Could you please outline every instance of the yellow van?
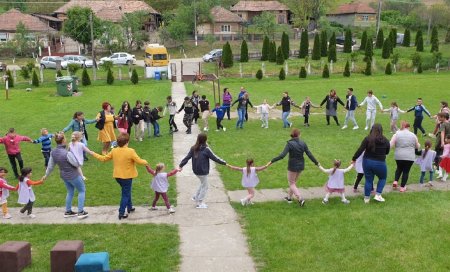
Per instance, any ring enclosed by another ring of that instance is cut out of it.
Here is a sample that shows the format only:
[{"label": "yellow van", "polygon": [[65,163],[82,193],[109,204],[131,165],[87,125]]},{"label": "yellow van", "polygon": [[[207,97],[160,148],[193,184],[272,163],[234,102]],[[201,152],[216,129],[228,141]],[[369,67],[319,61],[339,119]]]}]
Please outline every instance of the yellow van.
[{"label": "yellow van", "polygon": [[169,62],[169,56],[167,50],[163,45],[155,44],[150,44],[146,46],[145,51],[145,57],[144,61],[146,67],[157,67],[168,66]]}]

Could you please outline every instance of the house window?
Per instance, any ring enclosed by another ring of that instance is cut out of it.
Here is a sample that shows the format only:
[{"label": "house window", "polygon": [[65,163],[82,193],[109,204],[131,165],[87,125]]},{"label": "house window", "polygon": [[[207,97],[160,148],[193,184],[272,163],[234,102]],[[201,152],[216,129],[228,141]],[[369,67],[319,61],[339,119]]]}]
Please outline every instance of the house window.
[{"label": "house window", "polygon": [[238,14],[239,17],[242,18],[242,14]]},{"label": "house window", "polygon": [[221,28],[221,32],[231,32],[231,26],[229,25],[222,25]]},{"label": "house window", "polygon": [[362,20],[364,21],[368,21],[369,20],[369,16],[367,15],[362,15]]},{"label": "house window", "polygon": [[284,24],[285,22],[285,16],[283,15],[279,15],[278,18],[278,24]]},{"label": "house window", "polygon": [[7,41],[7,36],[8,38],[7,33],[0,33],[0,42],[4,42]]}]

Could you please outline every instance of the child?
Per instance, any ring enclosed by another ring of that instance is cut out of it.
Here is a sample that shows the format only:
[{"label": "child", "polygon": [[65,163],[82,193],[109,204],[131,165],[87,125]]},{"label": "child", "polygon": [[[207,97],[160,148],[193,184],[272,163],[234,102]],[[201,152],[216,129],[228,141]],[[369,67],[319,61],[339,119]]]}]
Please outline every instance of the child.
[{"label": "child", "polygon": [[425,112],[431,119],[431,116],[429,112],[422,103],[422,98],[419,98],[418,97],[416,106],[414,106],[407,110],[407,112],[409,112],[414,111],[414,115],[415,117],[413,126],[414,130],[414,134],[418,135],[417,134],[417,130],[419,129],[422,133],[422,137],[423,135],[425,138],[426,134],[425,131],[422,126],[423,116],[423,112]]},{"label": "child", "polygon": [[268,104],[266,99],[264,99],[262,104],[257,106],[256,105],[257,110],[261,115],[261,119],[262,123],[261,127],[267,129],[269,124],[269,113],[270,109],[273,109],[273,106],[271,106]]},{"label": "child", "polygon": [[169,185],[168,177],[175,175],[178,171],[178,169],[174,169],[168,173],[164,172],[165,166],[163,163],[157,163],[155,170],[152,169],[148,166],[146,167],[148,172],[154,176],[151,184],[151,188],[155,191],[155,196],[150,209],[153,210],[157,210],[156,204],[161,195],[165,203],[167,209],[170,214],[175,213],[175,210],[171,207],[167,196],[167,192]]},{"label": "child", "polygon": [[10,219],[13,217],[8,213],[7,200],[7,199],[9,195],[9,191],[17,191],[18,187],[14,187],[8,184],[5,178],[5,177],[8,172],[6,168],[2,167],[0,167],[0,203],[2,207],[3,217],[5,219]]},{"label": "child", "polygon": [[324,169],[319,163],[319,168],[325,173],[330,174],[326,186],[326,190],[327,192],[322,202],[324,204],[328,204],[328,200],[330,195],[334,192],[341,193],[341,199],[342,203],[347,204],[351,202],[345,198],[344,174],[352,169],[353,163],[345,169],[338,169],[341,165],[341,160],[334,160],[334,167],[330,169]]},{"label": "child", "polygon": [[153,109],[152,108],[151,115],[151,122],[153,126],[154,132],[154,136],[156,137],[160,137],[160,131],[159,124],[157,120],[163,117],[159,116],[159,112],[162,112],[163,108],[160,106]]},{"label": "child", "polygon": [[176,112],[179,113],[184,109],[185,115],[184,113],[183,122],[184,124],[187,128],[186,132],[187,134],[191,134],[191,130],[192,122],[194,115],[194,108],[197,106],[192,102],[191,98],[186,96],[182,105],[178,111]]},{"label": "child", "polygon": [[450,134],[448,135],[446,135],[444,149],[443,154],[441,157],[442,159],[439,165],[445,172],[442,178],[442,181],[446,181],[448,176],[450,172]]},{"label": "child", "polygon": [[300,104],[301,111],[304,117],[304,126],[310,127],[309,122],[310,109],[311,107],[316,108],[320,108],[320,107],[313,104],[312,103],[310,99],[311,98],[307,96],[301,105]]},{"label": "child", "polygon": [[82,167],[84,162],[83,157],[83,152],[90,153],[91,153],[89,149],[81,142],[82,136],[80,132],[77,131],[72,133],[71,142],[69,146],[69,152],[71,152],[77,160],[79,165],[78,170],[79,174],[83,177],[84,181],[86,178],[83,173],[81,167],[81,165]]},{"label": "child", "polygon": [[32,142],[35,144],[40,143],[42,144],[41,151],[43,155],[44,158],[45,168],[47,168],[49,159],[50,159],[51,145],[51,140],[54,135],[53,134],[49,134],[47,129],[46,128],[42,128],[41,131],[41,137],[40,137]]},{"label": "child", "polygon": [[176,102],[173,101],[171,96],[169,96],[165,99],[167,99],[167,103],[163,113],[163,117],[165,114],[167,109],[170,115],[169,118],[169,121],[170,133],[177,132],[178,132],[177,126],[174,120],[175,115],[177,112],[177,107]]},{"label": "child", "polygon": [[400,110],[396,102],[395,101],[391,103],[391,107],[388,109],[384,109],[383,112],[390,112],[390,118],[391,124],[390,122],[391,133],[395,133],[399,130],[397,126],[398,116],[399,118],[399,113],[404,113],[407,111]]},{"label": "child", "polygon": [[248,205],[253,203],[251,200],[254,198],[255,194],[255,188],[259,182],[259,179],[256,172],[261,171],[267,168],[268,166],[269,165],[265,165],[260,167],[254,167],[254,160],[250,158],[246,160],[246,167],[243,168],[229,165],[227,165],[230,169],[240,171],[243,173],[241,182],[243,187],[247,188],[248,194],[246,197],[240,200],[242,206]]},{"label": "child", "polygon": [[33,191],[32,186],[44,184],[42,180],[38,181],[32,181],[30,178],[32,174],[32,169],[27,167],[21,170],[21,175],[19,179],[19,185],[18,194],[19,192],[18,203],[26,205],[19,212],[23,214],[27,211],[27,215],[31,218],[35,218],[35,216],[32,212],[33,205],[35,200],[35,196]]},{"label": "child", "polygon": [[152,117],[151,113],[150,102],[149,101],[145,101],[144,104],[143,112],[144,128],[144,136],[146,130],[149,138],[151,135]]},{"label": "child", "polygon": [[208,123],[208,117],[210,113],[210,104],[208,100],[206,99],[206,95],[202,95],[201,99],[199,102],[200,110],[202,114],[201,118],[202,118],[204,125],[203,131],[207,131],[209,130]]},{"label": "child", "polygon": [[364,176],[364,173],[362,165],[363,157],[365,152],[363,152],[357,159],[355,162],[355,163],[354,167],[357,173],[357,176],[354,185],[353,192],[356,193],[359,191],[357,189],[360,182]]},{"label": "child", "polygon": [[220,106],[220,103],[216,103],[215,107],[212,111],[211,113],[216,113],[216,117],[217,117],[216,121],[216,125],[217,127],[216,131],[220,131],[220,129],[221,129],[226,132],[226,128],[222,126],[222,124],[221,123],[225,115],[225,113],[230,106]]},{"label": "child", "polygon": [[16,179],[20,176],[19,175],[17,167],[16,160],[18,161],[20,170],[23,168],[23,161],[21,156],[20,143],[24,141],[29,142],[33,142],[30,138],[25,136],[17,135],[14,128],[10,128],[8,132],[5,137],[1,137],[0,140],[0,144],[4,144],[5,145],[5,149],[9,159],[12,168]]},{"label": "child", "polygon": [[420,166],[421,170],[420,182],[420,186],[423,186],[423,183],[425,175],[428,170],[430,177],[428,185],[430,187],[434,185],[432,185],[433,175],[433,163],[436,156],[436,152],[433,150],[431,150],[432,144],[430,140],[426,140],[424,145],[425,147],[426,148],[416,153],[416,154],[421,156],[414,162]]}]

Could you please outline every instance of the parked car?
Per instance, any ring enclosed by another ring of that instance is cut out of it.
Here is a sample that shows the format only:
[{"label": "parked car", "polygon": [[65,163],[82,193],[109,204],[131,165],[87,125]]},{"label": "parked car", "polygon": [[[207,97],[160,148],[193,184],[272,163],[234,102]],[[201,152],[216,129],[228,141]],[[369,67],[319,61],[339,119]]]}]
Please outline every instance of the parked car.
[{"label": "parked car", "polygon": [[396,42],[399,46],[400,45],[403,44],[404,38],[404,34],[402,33],[397,33]]},{"label": "parked car", "polygon": [[73,63],[78,64],[83,68],[85,67],[89,68],[93,66],[93,61],[84,56],[78,55],[65,55],[63,58],[68,64]]},{"label": "parked car", "polygon": [[126,65],[130,64],[134,64],[136,61],[135,55],[132,55],[128,53],[122,52],[117,52],[119,53],[115,53],[108,57],[104,57],[100,59],[99,64],[101,65],[106,61],[112,61],[114,65],[115,64],[126,64]]},{"label": "parked car", "polygon": [[44,69],[49,68],[56,69],[56,61],[60,60],[61,62],[61,67],[62,69],[66,69],[68,63],[63,58],[55,56],[46,56],[48,57],[43,57],[40,62],[40,66]]},{"label": "parked car", "polygon": [[5,64],[2,62],[0,62],[0,71],[2,72],[6,70],[6,64]]},{"label": "parked car", "polygon": [[[343,36],[339,36],[337,37],[336,38],[336,43],[337,45],[341,45],[343,46],[345,42],[345,37]],[[355,45],[356,43],[356,42],[353,38],[352,40],[352,45]]]},{"label": "parked car", "polygon": [[211,51],[203,56],[203,61],[206,62],[210,62],[215,61],[221,58],[222,54],[222,49],[215,49]]}]

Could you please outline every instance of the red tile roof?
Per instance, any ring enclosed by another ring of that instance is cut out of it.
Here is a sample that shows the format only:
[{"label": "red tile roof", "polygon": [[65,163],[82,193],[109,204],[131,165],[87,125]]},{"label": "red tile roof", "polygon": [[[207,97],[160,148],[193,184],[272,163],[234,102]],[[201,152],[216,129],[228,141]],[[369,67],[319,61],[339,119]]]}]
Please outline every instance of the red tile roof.
[{"label": "red tile roof", "polygon": [[257,12],[268,11],[272,11],[277,10],[275,11],[284,10],[289,10],[287,6],[277,1],[239,1],[238,3],[231,7],[230,11],[253,11]]},{"label": "red tile roof", "polygon": [[328,15],[352,14],[376,14],[376,11],[367,4],[365,3],[351,3],[349,4],[344,4],[340,6],[334,11],[327,14]]},{"label": "red tile roof", "polygon": [[30,32],[55,32],[48,25],[41,21],[37,17],[27,14],[22,13],[18,10],[12,9],[0,15],[0,31],[15,32],[18,25],[21,21]]},{"label": "red tile roof", "polygon": [[212,20],[215,22],[243,22],[243,19],[236,14],[222,7],[218,6],[211,8],[211,12]]}]

